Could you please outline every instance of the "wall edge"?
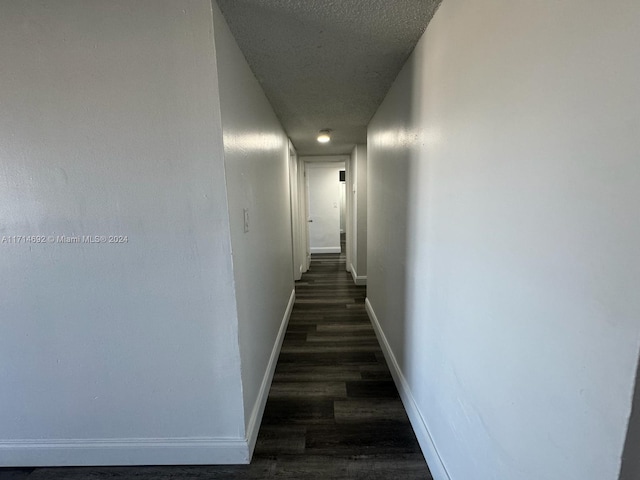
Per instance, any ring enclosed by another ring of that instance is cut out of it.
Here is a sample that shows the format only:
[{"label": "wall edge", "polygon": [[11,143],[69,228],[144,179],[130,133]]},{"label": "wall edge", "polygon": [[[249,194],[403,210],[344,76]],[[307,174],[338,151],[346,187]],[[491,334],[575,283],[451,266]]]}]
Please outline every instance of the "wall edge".
[{"label": "wall edge", "polygon": [[355,267],[352,265],[350,265],[350,269],[346,270],[351,273],[355,285],[361,286],[365,286],[367,283],[367,276],[358,276]]},{"label": "wall edge", "polygon": [[434,480],[452,480],[441,458],[428,427],[423,417],[418,408],[409,385],[400,367],[383,331],[378,319],[368,297],[365,300],[365,307],[372,324],[395,383],[408,416]]},{"label": "wall edge", "polygon": [[258,396],[254,404],[247,428],[247,440],[249,451],[249,461],[254,451],[259,431],[261,422],[268,396],[279,355],[284,338],[295,301],[295,287],[291,293],[281,324],[276,340],[274,344],[260,388]]}]

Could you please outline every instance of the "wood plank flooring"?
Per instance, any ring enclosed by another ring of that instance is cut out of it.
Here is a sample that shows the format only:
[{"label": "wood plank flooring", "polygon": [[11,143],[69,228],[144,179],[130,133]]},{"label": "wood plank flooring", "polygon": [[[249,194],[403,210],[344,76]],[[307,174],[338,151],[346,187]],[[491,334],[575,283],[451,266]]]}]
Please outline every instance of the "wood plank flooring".
[{"label": "wood plank flooring", "polygon": [[355,286],[344,268],[344,255],[313,255],[311,268],[296,285],[296,301],[280,354],[251,465],[231,466],[118,467],[11,469],[0,469],[0,480],[97,480],[114,478],[143,480],[158,479],[237,479],[372,480],[395,479],[412,480],[432,478],[421,453],[364,307],[365,287]]}]

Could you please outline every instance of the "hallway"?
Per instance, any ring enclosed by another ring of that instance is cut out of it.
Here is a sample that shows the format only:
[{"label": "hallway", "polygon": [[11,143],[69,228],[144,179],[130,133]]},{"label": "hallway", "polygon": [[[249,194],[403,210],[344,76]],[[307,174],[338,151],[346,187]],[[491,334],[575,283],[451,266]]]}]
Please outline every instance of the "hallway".
[{"label": "hallway", "polygon": [[294,478],[380,478],[426,479],[431,478],[364,308],[365,287],[356,286],[344,268],[344,257],[333,254],[313,256],[311,268],[296,285],[296,302],[284,342],[267,404],[254,459],[261,462],[270,455],[278,455],[274,466],[279,475],[286,471]]},{"label": "hallway", "polygon": [[0,480],[98,480],[112,478],[145,480],[158,479],[305,479],[380,480],[400,478],[404,480],[431,479],[430,474],[394,384],[364,307],[365,287],[354,285],[350,275],[345,271],[344,254],[313,255],[310,269],[296,285],[296,300],[276,368],[252,462],[248,465],[211,466],[103,467],[16,469],[0,469]]}]

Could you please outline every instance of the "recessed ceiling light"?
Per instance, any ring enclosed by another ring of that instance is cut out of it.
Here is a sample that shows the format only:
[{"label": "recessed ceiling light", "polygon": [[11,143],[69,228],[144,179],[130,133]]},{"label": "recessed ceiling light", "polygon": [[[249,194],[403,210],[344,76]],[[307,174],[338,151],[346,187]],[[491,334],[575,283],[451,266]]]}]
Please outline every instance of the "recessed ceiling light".
[{"label": "recessed ceiling light", "polygon": [[328,143],[331,139],[330,134],[330,130],[321,130],[317,138],[317,141],[321,143]]}]

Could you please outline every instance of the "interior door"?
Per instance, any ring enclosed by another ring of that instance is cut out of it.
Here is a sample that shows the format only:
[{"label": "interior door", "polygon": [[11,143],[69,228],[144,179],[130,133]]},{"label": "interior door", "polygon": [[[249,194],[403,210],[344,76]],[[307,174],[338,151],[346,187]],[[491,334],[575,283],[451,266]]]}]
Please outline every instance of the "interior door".
[{"label": "interior door", "polygon": [[332,164],[307,164],[307,185],[309,214],[307,219],[308,225],[310,253],[340,253],[340,189],[339,172],[344,164],[334,163]]}]

